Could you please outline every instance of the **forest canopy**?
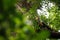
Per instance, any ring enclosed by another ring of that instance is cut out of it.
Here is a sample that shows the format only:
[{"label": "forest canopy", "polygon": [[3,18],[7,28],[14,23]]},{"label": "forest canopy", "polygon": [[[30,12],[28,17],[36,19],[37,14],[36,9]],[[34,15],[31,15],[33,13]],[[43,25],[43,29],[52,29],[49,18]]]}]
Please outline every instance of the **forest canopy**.
[{"label": "forest canopy", "polygon": [[58,0],[0,0],[0,40],[56,40],[60,38],[60,1]]}]

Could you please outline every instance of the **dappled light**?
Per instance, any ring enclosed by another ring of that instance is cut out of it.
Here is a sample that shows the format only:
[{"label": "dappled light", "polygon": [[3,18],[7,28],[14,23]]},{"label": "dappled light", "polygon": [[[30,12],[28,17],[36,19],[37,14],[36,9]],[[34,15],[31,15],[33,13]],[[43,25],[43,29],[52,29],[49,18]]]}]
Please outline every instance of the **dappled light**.
[{"label": "dappled light", "polygon": [[60,4],[59,6],[60,2],[59,0],[0,0],[0,40],[60,40]]}]

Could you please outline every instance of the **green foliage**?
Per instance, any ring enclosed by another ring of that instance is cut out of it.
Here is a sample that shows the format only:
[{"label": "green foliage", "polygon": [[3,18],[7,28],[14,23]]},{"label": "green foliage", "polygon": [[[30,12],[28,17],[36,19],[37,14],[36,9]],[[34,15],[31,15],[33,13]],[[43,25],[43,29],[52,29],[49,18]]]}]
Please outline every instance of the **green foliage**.
[{"label": "green foliage", "polygon": [[50,10],[50,15],[49,19],[50,21],[49,22],[51,27],[52,24],[53,27],[51,28],[54,28],[58,30],[59,30],[59,29],[60,25],[59,27],[60,23],[59,24],[60,17],[59,19],[60,15],[59,17],[60,14],[59,13],[60,9],[59,11],[57,6],[53,6]]},{"label": "green foliage", "polygon": [[[45,22],[46,24],[49,23],[49,26],[51,26],[52,25],[53,27],[52,28],[57,30],[60,29],[60,23],[59,22],[60,22],[60,18],[59,17],[60,17],[60,14],[59,13],[60,13],[60,10],[58,10],[59,9],[57,5],[53,7],[49,10],[50,13],[49,13],[49,18],[47,20],[45,16],[42,16],[40,17],[38,15],[36,11],[42,1],[42,0],[27,0],[27,2],[30,2],[31,1],[32,4],[31,4],[31,8],[29,8],[29,10],[26,12],[26,10],[27,8],[25,7],[25,9],[23,7],[21,7],[22,11],[24,11],[24,13],[23,12],[21,12],[21,10],[18,11],[18,9],[16,8],[17,0],[0,0],[0,32],[3,29],[3,31],[1,33],[3,32],[3,34],[2,35],[0,35],[0,40],[46,40],[46,38],[48,38],[50,36],[50,32],[48,30],[43,30],[38,33],[34,30],[39,29],[39,26],[37,22],[38,22],[37,17],[41,18],[39,20],[41,19],[41,21]],[[18,0],[18,1],[21,1],[21,0]],[[6,29],[4,30],[4,29]],[[6,34],[4,35],[4,34]],[[22,0],[23,1],[23,0]],[[27,4],[26,4],[27,5]],[[30,23],[29,23],[30,22]],[[4,31],[4,32],[3,31]],[[5,36],[6,35],[6,36]]]},{"label": "green foliage", "polygon": [[41,34],[37,34],[40,35],[36,38],[39,40],[46,40],[46,37],[47,39],[50,35],[50,32],[46,30],[43,30],[39,33]]}]

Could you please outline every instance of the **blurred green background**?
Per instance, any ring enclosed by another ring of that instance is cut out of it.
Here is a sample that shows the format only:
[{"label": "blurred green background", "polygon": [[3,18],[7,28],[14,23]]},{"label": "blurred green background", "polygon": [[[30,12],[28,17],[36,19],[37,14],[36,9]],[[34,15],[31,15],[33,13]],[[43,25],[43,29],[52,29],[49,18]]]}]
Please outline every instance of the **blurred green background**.
[{"label": "blurred green background", "polygon": [[[48,38],[50,37],[50,31],[46,29],[46,31],[43,26],[43,29],[40,28],[41,26],[40,27],[38,22],[41,22],[39,21],[44,22],[46,23],[46,24],[50,26],[50,28],[59,32],[60,28],[60,4],[59,6],[60,2],[59,0],[0,0],[0,40],[58,40],[56,39],[51,38],[53,39]],[[37,10],[38,8],[40,12],[41,10],[41,12],[38,13]],[[51,8],[50,5],[53,5]],[[38,14],[41,13],[40,15]],[[45,13],[46,11],[46,15]],[[38,19],[39,17],[39,20]]]}]

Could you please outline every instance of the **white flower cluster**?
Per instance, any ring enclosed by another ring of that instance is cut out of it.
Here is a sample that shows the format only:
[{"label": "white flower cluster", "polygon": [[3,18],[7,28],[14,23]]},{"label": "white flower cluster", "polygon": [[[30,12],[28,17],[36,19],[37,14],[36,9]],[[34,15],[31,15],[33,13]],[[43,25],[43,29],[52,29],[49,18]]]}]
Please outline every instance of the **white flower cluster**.
[{"label": "white flower cluster", "polygon": [[48,9],[50,9],[53,5],[54,7],[53,3],[52,3],[48,1],[49,2],[44,1],[43,0],[41,4],[42,4],[41,10],[39,9],[37,9],[37,12],[39,16],[43,15],[47,17],[45,18],[49,18],[49,14]]}]

